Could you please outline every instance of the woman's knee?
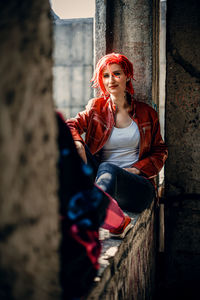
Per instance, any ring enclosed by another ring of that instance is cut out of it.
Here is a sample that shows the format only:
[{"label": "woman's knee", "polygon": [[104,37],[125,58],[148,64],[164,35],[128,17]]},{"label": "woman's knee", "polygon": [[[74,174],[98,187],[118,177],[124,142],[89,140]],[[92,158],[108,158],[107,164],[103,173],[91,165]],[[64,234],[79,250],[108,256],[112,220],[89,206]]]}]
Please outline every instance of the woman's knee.
[{"label": "woman's knee", "polygon": [[107,162],[104,162],[100,164],[98,170],[98,172],[109,172],[113,173],[113,172],[115,169],[115,165],[112,164]]},{"label": "woman's knee", "polygon": [[101,180],[109,182],[113,182],[114,179],[115,181],[116,174],[115,169],[115,165],[105,162],[102,162],[104,163],[101,163],[98,169],[96,177],[96,181],[97,181]]},{"label": "woman's knee", "polygon": [[113,169],[113,165],[109,163],[104,162],[100,164],[97,174],[96,179],[97,180],[95,180],[97,184],[98,185],[106,192],[113,196],[115,191],[116,175]]}]

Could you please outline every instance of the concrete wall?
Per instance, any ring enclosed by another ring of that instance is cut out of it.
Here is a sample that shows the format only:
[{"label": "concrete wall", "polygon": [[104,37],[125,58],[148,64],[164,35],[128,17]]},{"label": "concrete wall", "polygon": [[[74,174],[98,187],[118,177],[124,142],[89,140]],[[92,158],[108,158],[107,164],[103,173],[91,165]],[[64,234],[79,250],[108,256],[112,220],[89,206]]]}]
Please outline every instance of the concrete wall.
[{"label": "concrete wall", "polygon": [[52,95],[52,32],[48,0],[42,1],[38,0],[30,1],[23,0],[17,1],[8,0],[0,2],[0,96],[0,186],[0,300],[18,299],[22,300],[33,299],[59,299],[59,285],[58,281],[59,267],[58,249],[59,245],[58,222],[58,206],[56,194],[57,187],[56,176],[56,162],[57,158],[56,139],[56,131]]},{"label": "concrete wall", "polygon": [[95,31],[95,58],[96,62],[101,56],[111,52],[118,52],[127,56],[133,63],[135,74],[135,79],[134,83],[135,91],[135,95],[138,100],[150,103],[152,102],[152,1],[144,0],[139,1],[135,0],[122,1],[118,0],[104,1],[96,0],[96,13],[95,20],[96,18]]},{"label": "concrete wall", "polygon": [[90,82],[93,72],[93,18],[88,19],[77,19],[63,20],[59,19],[54,21],[54,65],[53,72],[54,76],[53,95],[56,106],[62,111],[66,118],[73,117],[80,111],[83,110],[89,99],[93,97],[93,89]]},{"label": "concrete wall", "polygon": [[[200,174],[199,170],[200,162],[200,136],[199,132],[200,126],[200,56],[199,52],[200,44],[200,8],[199,1],[175,0],[171,0],[167,2],[167,69],[166,92],[166,141],[169,147],[169,157],[166,163],[166,267],[166,280],[169,286],[175,287],[178,294],[182,291],[186,299],[194,299],[191,293],[195,288],[195,284],[199,278],[200,274],[200,260],[199,256],[200,242],[199,238],[200,206]],[[190,297],[186,297],[188,290]],[[180,285],[183,287],[179,290]]]},{"label": "concrete wall", "polygon": [[160,3],[160,23],[159,44],[159,111],[160,121],[161,133],[164,138],[165,134],[165,102],[166,98],[165,94],[166,90],[165,88],[166,80],[166,8],[167,10],[166,0],[162,0]]},{"label": "concrete wall", "polygon": [[103,248],[100,260],[101,267],[98,275],[95,279],[94,285],[91,291],[84,299],[89,300],[128,300],[132,299],[137,300],[149,300],[154,299],[155,291],[155,261],[156,257],[155,220],[154,202],[150,207],[145,210],[140,214],[128,214],[133,218],[132,222],[134,226],[123,240],[115,239],[110,239],[103,241]]},{"label": "concrete wall", "polygon": [[[153,23],[152,25],[153,12],[152,1],[144,0],[139,1],[133,0],[122,1],[118,0],[104,1],[96,0],[95,28],[95,63],[99,58],[108,53],[117,52],[124,54],[133,62],[135,73],[135,79],[134,83],[136,99],[152,104],[152,69]],[[99,278],[96,286],[86,300],[95,299],[134,299],[138,300],[147,299],[153,299],[154,294],[155,282],[156,253],[155,246],[155,219],[153,206],[150,211],[144,213],[137,222],[133,230],[117,249],[113,243],[110,250],[106,242],[107,253],[114,251],[115,253],[114,257],[109,257],[109,254],[104,253],[103,258],[107,259],[109,263]]]}]

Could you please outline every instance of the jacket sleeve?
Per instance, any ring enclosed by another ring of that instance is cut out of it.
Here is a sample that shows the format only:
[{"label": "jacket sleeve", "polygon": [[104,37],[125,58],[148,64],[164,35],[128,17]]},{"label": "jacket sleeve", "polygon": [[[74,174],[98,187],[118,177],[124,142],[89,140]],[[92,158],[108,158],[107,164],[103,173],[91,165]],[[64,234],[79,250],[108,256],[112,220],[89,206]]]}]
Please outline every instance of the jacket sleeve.
[{"label": "jacket sleeve", "polygon": [[168,154],[167,146],[165,144],[161,136],[160,131],[160,126],[156,111],[155,113],[156,117],[154,120],[152,134],[152,140],[151,147],[149,152],[144,154],[139,161],[138,161],[131,167],[134,167],[140,170],[142,174],[143,174],[148,178],[152,178],[156,176],[159,172],[163,166],[167,158]]},{"label": "jacket sleeve", "polygon": [[90,100],[87,105],[85,110],[81,112],[78,113],[75,118],[68,119],[66,122],[66,123],[70,129],[72,136],[74,141],[80,141],[83,143],[85,142],[81,136],[83,133],[87,131],[89,121],[91,113],[92,102],[94,101]]}]

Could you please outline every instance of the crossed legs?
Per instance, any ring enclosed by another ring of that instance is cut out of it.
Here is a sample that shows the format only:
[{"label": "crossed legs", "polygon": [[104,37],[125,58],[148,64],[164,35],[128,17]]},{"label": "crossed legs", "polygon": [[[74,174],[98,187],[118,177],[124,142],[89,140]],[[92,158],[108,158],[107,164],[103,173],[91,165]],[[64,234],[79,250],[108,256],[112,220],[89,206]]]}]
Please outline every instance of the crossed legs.
[{"label": "crossed legs", "polygon": [[152,200],[155,194],[155,190],[151,182],[147,179],[145,177],[133,174],[117,166],[106,162],[102,162],[99,166],[96,177],[96,182],[103,190],[109,194],[115,199],[116,199],[120,207],[123,209],[134,212],[140,212],[145,209]]}]

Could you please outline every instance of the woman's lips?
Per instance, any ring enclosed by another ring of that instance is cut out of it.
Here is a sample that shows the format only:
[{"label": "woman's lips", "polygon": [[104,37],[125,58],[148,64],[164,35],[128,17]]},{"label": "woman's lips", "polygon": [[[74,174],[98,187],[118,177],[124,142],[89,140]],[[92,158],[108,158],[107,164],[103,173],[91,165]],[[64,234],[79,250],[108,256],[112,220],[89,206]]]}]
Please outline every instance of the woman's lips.
[{"label": "woman's lips", "polygon": [[109,86],[109,88],[116,88],[118,86],[116,85],[111,85],[113,86]]}]

